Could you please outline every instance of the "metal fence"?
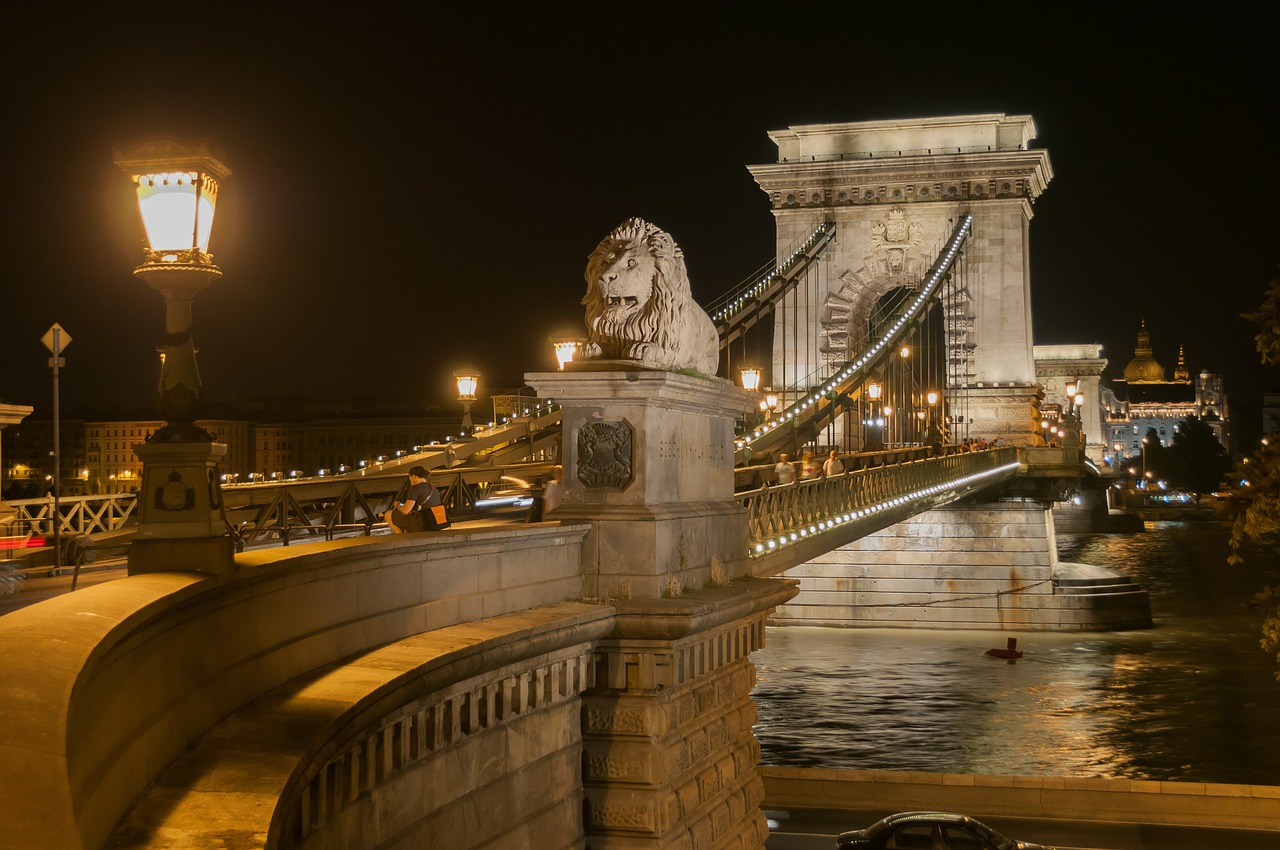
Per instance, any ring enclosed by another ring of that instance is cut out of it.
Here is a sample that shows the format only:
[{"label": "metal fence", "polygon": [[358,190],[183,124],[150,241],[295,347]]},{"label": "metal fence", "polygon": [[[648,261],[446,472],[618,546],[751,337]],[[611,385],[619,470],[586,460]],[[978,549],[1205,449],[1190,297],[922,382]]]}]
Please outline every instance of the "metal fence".
[{"label": "metal fence", "polygon": [[[117,530],[132,521],[136,515],[137,498],[135,493],[71,496],[63,496],[58,501],[56,513],[61,517],[60,529],[61,533],[94,534]],[[7,501],[8,506],[17,511],[12,520],[10,534],[50,537],[54,534],[55,503],[53,496],[45,498]]]}]

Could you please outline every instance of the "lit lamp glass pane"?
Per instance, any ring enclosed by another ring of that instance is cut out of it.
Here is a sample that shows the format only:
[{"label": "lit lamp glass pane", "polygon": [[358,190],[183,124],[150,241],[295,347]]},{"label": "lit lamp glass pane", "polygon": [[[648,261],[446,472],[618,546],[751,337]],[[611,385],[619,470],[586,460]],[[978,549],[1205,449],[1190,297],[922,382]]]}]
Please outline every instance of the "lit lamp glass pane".
[{"label": "lit lamp glass pane", "polygon": [[473,373],[461,373],[455,373],[459,397],[461,400],[474,400],[478,384],[478,376]]},{"label": "lit lamp glass pane", "polygon": [[194,247],[207,254],[216,205],[217,185],[212,177],[194,172],[168,172],[136,176],[139,208],[151,249],[158,252],[189,250]]},{"label": "lit lamp glass pane", "polygon": [[880,398],[882,390],[880,385],[876,383],[872,383],[867,388],[867,394],[870,399],[875,400]]},{"label": "lit lamp glass pane", "polygon": [[560,341],[553,344],[556,358],[560,369],[563,370],[567,363],[572,362],[579,344],[577,341]]}]

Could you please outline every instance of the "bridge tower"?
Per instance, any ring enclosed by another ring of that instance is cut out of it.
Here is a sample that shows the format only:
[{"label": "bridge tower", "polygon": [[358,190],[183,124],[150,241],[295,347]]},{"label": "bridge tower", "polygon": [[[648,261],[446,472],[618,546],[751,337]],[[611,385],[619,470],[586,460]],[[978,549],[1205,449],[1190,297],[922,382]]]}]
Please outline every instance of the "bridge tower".
[{"label": "bridge tower", "polygon": [[966,420],[965,434],[1022,446],[1039,443],[1039,391],[1032,348],[1028,236],[1033,204],[1053,177],[1047,151],[1029,147],[1037,132],[1032,117],[995,113],[921,119],[793,126],[768,134],[778,147],[778,162],[748,167],[768,197],[777,222],[777,251],[793,244],[824,218],[837,223],[837,243],[827,249],[828,272],[815,289],[800,289],[776,309],[774,330],[773,385],[795,387],[826,363],[847,360],[873,319],[877,301],[898,287],[915,287],[962,212],[973,213],[974,222],[961,269],[949,279],[940,296],[945,316],[946,395],[951,413]]}]

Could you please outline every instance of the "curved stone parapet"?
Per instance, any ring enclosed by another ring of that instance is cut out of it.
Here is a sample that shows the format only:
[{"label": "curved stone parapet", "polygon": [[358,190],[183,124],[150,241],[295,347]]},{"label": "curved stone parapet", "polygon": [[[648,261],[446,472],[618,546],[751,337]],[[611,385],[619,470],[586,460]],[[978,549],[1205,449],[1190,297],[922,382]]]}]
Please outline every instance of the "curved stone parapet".
[{"label": "curved stone parapet", "polygon": [[309,671],[408,636],[581,596],[580,547],[587,525],[549,525],[357,539],[257,551],[237,556],[235,572],[220,578],[178,571],[136,575],[77,591],[0,617],[0,691],[5,709],[0,738],[0,816],[5,824],[0,847],[101,848],[146,786],[180,754],[223,719],[252,700]]}]

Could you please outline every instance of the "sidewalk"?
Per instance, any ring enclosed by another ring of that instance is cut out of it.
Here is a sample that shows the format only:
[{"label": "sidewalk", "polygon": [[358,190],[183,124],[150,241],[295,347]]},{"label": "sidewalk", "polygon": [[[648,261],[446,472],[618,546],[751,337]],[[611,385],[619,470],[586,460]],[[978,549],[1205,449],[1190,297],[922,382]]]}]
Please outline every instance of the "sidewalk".
[{"label": "sidewalk", "polygon": [[[38,602],[71,592],[73,567],[65,567],[62,575],[52,577],[46,567],[26,574],[25,578],[17,580],[16,576],[24,575],[16,562],[0,562],[0,571],[6,571],[12,566],[11,580],[0,584],[0,616]],[[124,558],[102,560],[81,568],[76,590],[92,585],[127,576],[127,564]],[[14,588],[13,592],[7,592],[7,588]]]}]

